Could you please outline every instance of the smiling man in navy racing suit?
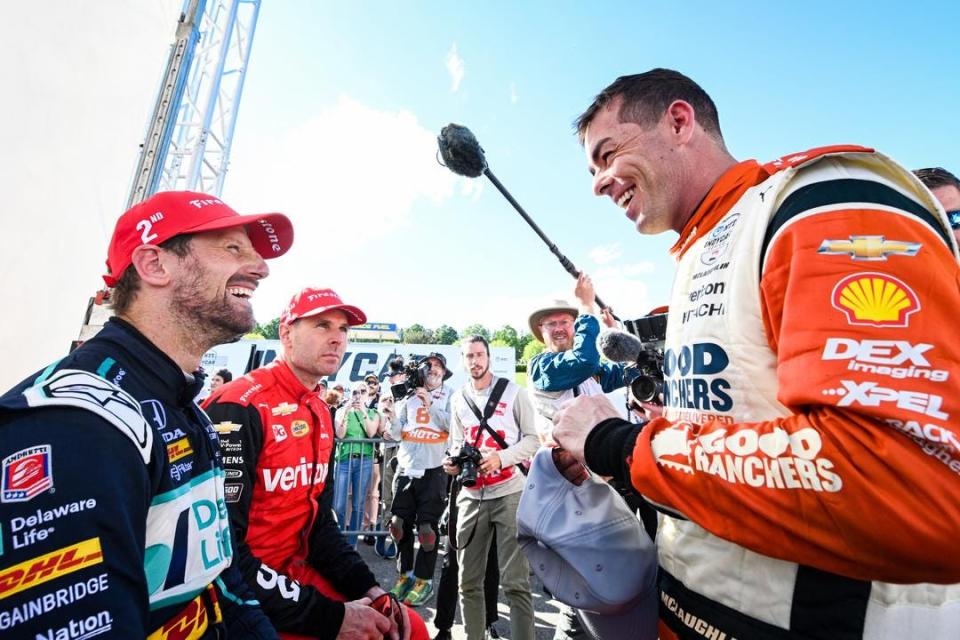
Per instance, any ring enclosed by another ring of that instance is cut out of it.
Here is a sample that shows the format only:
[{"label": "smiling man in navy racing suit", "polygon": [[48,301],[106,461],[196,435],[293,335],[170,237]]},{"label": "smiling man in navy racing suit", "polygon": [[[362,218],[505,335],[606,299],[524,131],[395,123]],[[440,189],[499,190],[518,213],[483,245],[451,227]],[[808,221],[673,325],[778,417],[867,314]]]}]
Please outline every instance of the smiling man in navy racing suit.
[{"label": "smiling man in navy racing suit", "polygon": [[118,221],[109,247],[107,284],[113,287],[114,316],[100,333],[70,355],[15,387],[0,399],[0,637],[85,638],[102,635],[119,638],[277,637],[232,564],[233,548],[224,497],[224,475],[215,431],[193,399],[203,386],[203,376],[197,372],[202,354],[216,344],[237,338],[254,326],[249,297],[269,271],[264,259],[282,255],[293,241],[292,226],[283,215],[241,216],[213,196],[189,192],[159,193],[129,210]]}]

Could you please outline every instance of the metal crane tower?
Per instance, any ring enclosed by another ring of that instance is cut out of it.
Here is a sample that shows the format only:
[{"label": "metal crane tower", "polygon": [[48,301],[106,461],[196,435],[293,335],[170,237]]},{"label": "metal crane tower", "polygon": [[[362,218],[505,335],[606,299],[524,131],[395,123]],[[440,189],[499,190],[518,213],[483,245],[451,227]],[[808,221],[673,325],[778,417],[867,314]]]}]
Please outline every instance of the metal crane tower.
[{"label": "metal crane tower", "polygon": [[234,129],[260,7],[260,0],[185,0],[167,66],[147,131],[128,200],[128,208],[161,190],[191,190],[220,195],[228,165]]},{"label": "metal crane tower", "polygon": [[[160,190],[195,190],[219,196],[223,188],[237,115],[260,6],[260,0],[185,0],[167,65],[145,136],[127,204],[128,209]],[[78,340],[72,344],[71,350],[97,333],[112,314],[112,309],[105,303],[109,298],[109,291],[105,289],[89,300]]]}]

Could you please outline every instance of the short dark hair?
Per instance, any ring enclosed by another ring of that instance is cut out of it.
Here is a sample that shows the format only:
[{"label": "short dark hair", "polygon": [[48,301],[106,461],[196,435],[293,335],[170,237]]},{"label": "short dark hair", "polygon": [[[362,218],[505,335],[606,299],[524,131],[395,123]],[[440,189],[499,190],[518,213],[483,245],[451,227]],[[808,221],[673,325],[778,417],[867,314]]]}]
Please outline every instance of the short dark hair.
[{"label": "short dark hair", "polygon": [[489,344],[486,338],[478,334],[474,334],[464,339],[464,343],[482,343],[486,351],[486,354],[489,359],[490,353]]},{"label": "short dark hair", "polygon": [[[140,288],[141,280],[135,267],[131,264],[122,274],[113,288],[110,297],[114,314],[119,315],[125,314],[135,299]],[[181,258],[185,258],[191,251],[190,242],[194,234],[179,234],[157,245],[171,252]]]},{"label": "short dark hair", "polygon": [[232,381],[233,376],[231,372],[224,368],[217,371],[215,375],[220,377],[225,383]]},{"label": "short dark hair", "polygon": [[618,98],[623,98],[618,116],[620,122],[634,122],[645,128],[655,125],[672,102],[680,99],[693,106],[697,120],[708,134],[723,142],[717,109],[712,99],[696,82],[676,71],[657,67],[644,73],[619,77],[599,94],[585,112],[574,121],[574,126],[582,145],[589,126],[602,109]]},{"label": "short dark hair", "polygon": [[934,167],[915,170],[913,172],[928,189],[933,189],[946,186],[952,186],[960,189],[960,180],[955,175],[941,167]]}]

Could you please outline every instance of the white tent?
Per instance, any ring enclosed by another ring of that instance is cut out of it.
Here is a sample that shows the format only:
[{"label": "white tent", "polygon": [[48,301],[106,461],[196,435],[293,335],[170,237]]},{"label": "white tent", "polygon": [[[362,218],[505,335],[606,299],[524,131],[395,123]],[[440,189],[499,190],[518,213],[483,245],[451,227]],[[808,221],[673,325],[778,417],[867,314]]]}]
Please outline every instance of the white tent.
[{"label": "white tent", "polygon": [[5,363],[0,372],[0,388],[5,389],[66,352],[79,331],[88,300],[103,283],[100,276],[113,223],[124,208],[141,141],[172,41],[181,3],[175,0],[153,0],[149,2],[61,0],[52,4],[6,3],[0,29],[3,57],[0,79],[4,97],[0,104],[0,187],[3,232],[0,236],[0,271],[4,312],[0,326],[0,349]]}]

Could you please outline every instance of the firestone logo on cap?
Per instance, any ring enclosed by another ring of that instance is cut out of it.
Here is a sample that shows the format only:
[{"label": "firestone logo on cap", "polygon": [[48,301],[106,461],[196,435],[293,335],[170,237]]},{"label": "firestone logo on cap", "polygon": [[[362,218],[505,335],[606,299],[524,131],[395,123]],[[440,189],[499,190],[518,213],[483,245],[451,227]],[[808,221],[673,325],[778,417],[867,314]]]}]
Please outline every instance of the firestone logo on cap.
[{"label": "firestone logo on cap", "polygon": [[282,313],[280,320],[281,324],[288,325],[301,318],[316,315],[329,310],[340,310],[347,314],[351,327],[366,321],[366,316],[360,309],[354,306],[345,304],[337,293],[331,289],[320,289],[307,287],[296,294]]},{"label": "firestone logo on cap", "polygon": [[220,230],[236,227],[244,227],[254,249],[265,259],[275,258],[286,252],[293,242],[293,228],[288,218],[280,213],[240,215],[217,197],[197,192],[183,191],[158,192],[132,207],[117,221],[108,251],[107,272],[103,277],[108,287],[116,286],[118,279],[131,264],[134,251],[141,245],[158,245],[179,234]]},{"label": "firestone logo on cap", "polygon": [[307,296],[307,301],[311,302],[329,300],[334,300],[338,303],[340,302],[340,298],[336,293],[331,290],[326,290],[319,293],[312,293]]}]

